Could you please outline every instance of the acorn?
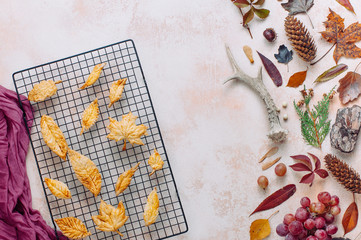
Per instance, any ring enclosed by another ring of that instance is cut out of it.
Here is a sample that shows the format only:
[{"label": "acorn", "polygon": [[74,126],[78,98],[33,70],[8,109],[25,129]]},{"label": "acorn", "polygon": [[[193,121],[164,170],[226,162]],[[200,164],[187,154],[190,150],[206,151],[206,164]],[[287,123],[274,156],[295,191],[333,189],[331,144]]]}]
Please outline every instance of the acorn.
[{"label": "acorn", "polygon": [[275,40],[277,37],[277,35],[274,29],[272,28],[267,28],[263,33],[263,35],[266,39],[267,41],[271,42],[275,41]]}]

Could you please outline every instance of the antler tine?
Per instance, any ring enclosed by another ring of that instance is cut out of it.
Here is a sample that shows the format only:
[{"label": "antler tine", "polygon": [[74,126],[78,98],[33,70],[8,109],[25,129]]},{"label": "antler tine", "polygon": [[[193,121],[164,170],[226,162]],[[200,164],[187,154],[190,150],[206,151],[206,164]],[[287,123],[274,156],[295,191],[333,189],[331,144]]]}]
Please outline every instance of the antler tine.
[{"label": "antler tine", "polygon": [[235,73],[238,72],[242,72],[240,68],[236,62],[232,53],[228,45],[226,44],[225,44],[227,55],[233,69]]}]

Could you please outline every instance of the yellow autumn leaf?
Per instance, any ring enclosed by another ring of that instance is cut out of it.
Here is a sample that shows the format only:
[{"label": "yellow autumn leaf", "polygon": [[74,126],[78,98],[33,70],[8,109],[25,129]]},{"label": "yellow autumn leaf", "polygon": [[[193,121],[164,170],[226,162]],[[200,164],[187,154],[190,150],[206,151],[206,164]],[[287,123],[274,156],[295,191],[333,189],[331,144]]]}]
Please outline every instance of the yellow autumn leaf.
[{"label": "yellow autumn leaf", "polygon": [[102,70],[106,64],[107,63],[100,63],[102,64],[97,64],[93,69],[86,81],[80,88],[81,89],[83,89],[87,87],[92,85],[93,84],[98,80],[100,75],[102,71]]},{"label": "yellow autumn leaf", "polygon": [[67,218],[55,219],[55,221],[60,229],[65,236],[71,239],[79,239],[84,238],[92,234],[90,232],[89,233],[86,227],[82,221],[74,217],[65,217]]},{"label": "yellow autumn leaf", "polygon": [[71,198],[71,194],[69,189],[66,184],[60,181],[48,178],[44,178],[44,181],[48,187],[52,194],[58,198],[65,199],[69,199]]},{"label": "yellow autumn leaf", "polygon": [[108,232],[115,232],[119,234],[120,236],[124,236],[118,231],[119,228],[123,226],[128,219],[129,217],[125,215],[125,210],[124,206],[122,202],[119,202],[118,207],[116,208],[106,203],[102,200],[99,209],[99,215],[95,216],[92,216],[93,222],[97,225],[97,229],[103,231]]},{"label": "yellow autumn leaf", "polygon": [[160,154],[158,153],[156,149],[154,149],[154,153],[149,157],[148,164],[152,167],[153,171],[149,174],[149,176],[153,175],[155,172],[156,171],[162,169],[164,162],[161,158]]},{"label": "yellow autumn leaf", "polygon": [[147,202],[144,211],[144,217],[145,225],[148,226],[154,223],[156,220],[159,214],[159,210],[158,212],[159,206],[159,201],[158,196],[156,190],[156,188],[154,188],[152,192],[148,195]]},{"label": "yellow autumn leaf", "polygon": [[101,176],[97,167],[96,166],[90,159],[83,155],[73,150],[69,149],[69,158],[74,171],[79,181],[88,189],[93,193],[95,197],[98,195],[101,189]]},{"label": "yellow autumn leaf", "polygon": [[122,116],[122,120],[119,122],[114,119],[110,117],[109,116],[110,123],[107,127],[111,132],[107,136],[108,139],[114,140],[118,142],[119,141],[123,140],[124,142],[123,150],[127,149],[126,148],[126,140],[128,140],[132,145],[136,144],[140,145],[144,145],[144,144],[140,138],[144,135],[147,135],[147,128],[144,124],[138,125],[135,124],[137,117],[135,116],[130,112],[127,114]]},{"label": "yellow autumn leaf", "polygon": [[97,97],[83,112],[82,117],[82,128],[80,134],[81,135],[84,131],[88,130],[91,126],[95,124],[99,115],[98,101]]},{"label": "yellow autumn leaf", "polygon": [[254,221],[253,221],[250,228],[250,239],[253,240],[261,240],[265,238],[270,235],[271,231],[270,225],[268,219],[259,219]]},{"label": "yellow autumn leaf", "polygon": [[119,176],[115,187],[116,194],[117,196],[125,190],[130,184],[133,176],[135,172],[140,164],[141,163],[137,163],[136,165],[127,171],[126,171]]},{"label": "yellow autumn leaf", "polygon": [[119,80],[113,83],[112,84],[110,88],[110,92],[109,96],[110,100],[110,103],[108,107],[111,107],[114,103],[120,99],[124,89],[125,83],[126,85],[127,78],[122,78],[124,79],[119,79]]},{"label": "yellow autumn leaf", "polygon": [[55,122],[51,117],[46,115],[42,115],[40,123],[41,128],[41,132],[44,140],[48,147],[56,154],[64,160],[66,161],[66,155],[68,150],[68,146],[63,133]]},{"label": "yellow autumn leaf", "polygon": [[37,102],[42,101],[54,95],[57,91],[56,83],[57,84],[63,82],[61,81],[57,81],[55,82],[51,80],[44,80],[39,83],[34,85],[33,89],[29,92],[28,96],[28,100],[30,101]]}]

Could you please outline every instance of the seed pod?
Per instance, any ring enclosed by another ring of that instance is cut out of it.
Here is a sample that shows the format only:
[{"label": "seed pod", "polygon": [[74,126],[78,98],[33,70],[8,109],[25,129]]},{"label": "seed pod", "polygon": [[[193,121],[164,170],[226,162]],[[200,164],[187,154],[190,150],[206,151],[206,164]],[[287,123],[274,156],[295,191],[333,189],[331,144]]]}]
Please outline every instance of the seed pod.
[{"label": "seed pod", "polygon": [[277,37],[275,30],[272,28],[268,28],[263,32],[263,36],[267,39],[266,40],[270,42],[276,41],[275,40]]},{"label": "seed pod", "polygon": [[243,50],[245,54],[251,63],[253,64],[254,62],[252,51],[252,50],[249,46],[245,45],[243,48]]}]

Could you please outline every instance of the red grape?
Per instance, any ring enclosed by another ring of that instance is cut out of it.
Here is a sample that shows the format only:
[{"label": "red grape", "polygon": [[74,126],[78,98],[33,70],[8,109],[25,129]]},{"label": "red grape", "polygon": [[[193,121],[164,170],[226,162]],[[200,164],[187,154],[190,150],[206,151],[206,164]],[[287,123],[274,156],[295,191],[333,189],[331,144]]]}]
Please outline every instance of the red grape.
[{"label": "red grape", "polygon": [[314,210],[315,213],[320,214],[324,213],[324,212],[326,208],[326,207],[323,203],[319,202],[318,201],[315,205]]},{"label": "red grape", "polygon": [[340,207],[338,206],[332,206],[330,210],[330,213],[335,216],[339,214],[341,211]]},{"label": "red grape", "polygon": [[293,235],[289,233],[286,237],[285,240],[298,240],[298,237]]},{"label": "red grape", "polygon": [[303,224],[299,221],[295,220],[297,221],[294,221],[290,224],[289,224],[288,228],[290,233],[293,235],[297,235],[301,234],[304,228],[303,229]]},{"label": "red grape", "polygon": [[308,219],[304,222],[304,227],[309,230],[312,230],[315,226],[315,220],[314,220],[310,218]]},{"label": "red grape", "polygon": [[335,235],[333,234],[337,233],[338,229],[337,226],[333,225],[329,225],[326,227],[326,231],[328,235]]},{"label": "red grape", "polygon": [[326,192],[320,192],[318,195],[318,200],[322,203],[326,204],[330,202],[331,201],[331,197],[330,193]]},{"label": "red grape", "polygon": [[313,202],[311,203],[309,208],[311,212],[315,212],[316,210],[316,204],[317,203]]},{"label": "red grape", "polygon": [[314,236],[308,236],[306,240],[318,240],[318,238]]},{"label": "red grape", "polygon": [[286,224],[283,223],[279,224],[276,228],[276,233],[280,236],[285,236],[289,233],[288,226]]},{"label": "red grape", "polygon": [[260,176],[257,181],[258,185],[262,188],[264,189],[267,188],[267,187],[269,183],[268,179],[266,179],[268,178],[264,176]]},{"label": "red grape", "polygon": [[309,212],[304,208],[301,207],[297,209],[295,216],[296,220],[301,221],[299,222],[303,222],[307,220],[309,216]]},{"label": "red grape", "polygon": [[298,235],[298,239],[306,239],[308,235],[308,231],[305,229],[303,229],[302,233]]},{"label": "red grape", "polygon": [[330,213],[326,213],[324,216],[324,217],[326,221],[326,223],[328,223],[329,224],[334,222],[335,217]]},{"label": "red grape", "polygon": [[301,206],[307,208],[305,207],[309,207],[311,203],[310,199],[307,197],[303,197],[300,201]]},{"label": "red grape", "polygon": [[315,237],[316,237],[320,240],[325,240],[328,236],[325,230],[321,229],[317,229],[319,230],[316,230],[315,235],[314,233]]},{"label": "red grape", "polygon": [[284,163],[280,163],[276,165],[275,169],[275,173],[276,175],[281,177],[285,175],[287,171],[287,168],[285,164]]},{"label": "red grape", "polygon": [[335,195],[334,194],[331,198],[330,202],[329,203],[330,206],[335,206],[339,204],[339,197]]},{"label": "red grape", "polygon": [[292,214],[286,214],[284,217],[283,223],[287,225],[288,225],[292,222],[296,220],[295,216]]},{"label": "red grape", "polygon": [[318,229],[320,229],[324,227],[326,223],[325,219],[322,217],[317,217],[315,220],[315,227]]}]

